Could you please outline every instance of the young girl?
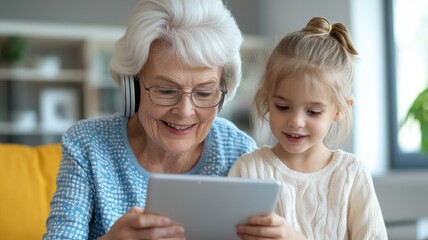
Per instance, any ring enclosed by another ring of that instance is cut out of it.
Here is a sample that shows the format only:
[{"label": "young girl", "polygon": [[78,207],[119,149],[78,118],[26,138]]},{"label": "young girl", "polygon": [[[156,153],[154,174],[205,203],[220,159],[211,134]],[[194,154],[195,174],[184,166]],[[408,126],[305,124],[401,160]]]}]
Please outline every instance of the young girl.
[{"label": "young girl", "polygon": [[251,153],[242,156],[231,169],[229,176],[266,179],[274,179],[282,181],[283,185],[275,213],[266,217],[251,217],[248,224],[238,226],[237,232],[241,239],[387,239],[386,229],[369,170],[353,154],[338,150],[330,150],[347,138],[351,130],[351,109],[353,102],[351,95],[353,68],[357,53],[353,45],[347,28],[339,23],[331,25],[324,18],[316,17],[309,21],[306,27],[301,30],[286,35],[274,49],[269,59],[261,84],[254,101],[259,115],[264,119],[268,118],[271,130],[278,143],[272,147],[265,146]]}]

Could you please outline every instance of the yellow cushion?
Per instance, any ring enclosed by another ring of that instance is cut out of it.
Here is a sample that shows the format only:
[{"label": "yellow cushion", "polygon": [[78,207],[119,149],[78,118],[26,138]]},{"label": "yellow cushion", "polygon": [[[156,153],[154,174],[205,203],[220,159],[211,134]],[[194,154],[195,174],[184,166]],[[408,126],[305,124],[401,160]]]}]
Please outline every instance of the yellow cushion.
[{"label": "yellow cushion", "polygon": [[50,201],[56,188],[56,177],[61,157],[61,145],[57,144],[43,145],[34,147],[22,145],[10,144],[0,144],[0,239],[12,239],[16,240],[25,239],[41,239],[45,229],[45,224],[50,208]]}]

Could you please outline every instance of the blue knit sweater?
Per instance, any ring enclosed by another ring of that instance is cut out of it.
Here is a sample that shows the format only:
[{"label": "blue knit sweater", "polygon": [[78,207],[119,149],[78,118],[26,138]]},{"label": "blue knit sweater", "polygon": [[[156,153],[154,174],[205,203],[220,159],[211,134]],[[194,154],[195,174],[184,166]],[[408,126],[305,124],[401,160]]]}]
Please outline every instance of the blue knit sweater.
[{"label": "blue knit sweater", "polygon": [[[62,139],[62,152],[63,156],[57,178],[57,189],[51,202],[51,208],[47,223],[47,231],[42,239],[95,239],[105,234],[111,227],[116,220],[134,206],[145,207],[145,202],[148,177],[151,174],[138,163],[130,147],[127,134],[127,120],[116,114],[105,118],[85,120],[78,122],[65,133]],[[256,148],[254,140],[226,119],[217,117],[205,141],[203,152],[197,164],[185,174],[210,175],[226,176],[233,163],[244,153],[250,152]]]}]

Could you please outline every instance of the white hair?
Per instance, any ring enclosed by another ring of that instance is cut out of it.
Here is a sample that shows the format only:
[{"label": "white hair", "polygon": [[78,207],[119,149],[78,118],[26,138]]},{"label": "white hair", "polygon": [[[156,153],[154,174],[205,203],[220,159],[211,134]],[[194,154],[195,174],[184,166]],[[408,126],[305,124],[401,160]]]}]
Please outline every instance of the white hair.
[{"label": "white hair", "polygon": [[221,0],[141,0],[134,10],[124,35],[116,42],[110,64],[110,71],[114,80],[118,82],[121,75],[137,75],[147,60],[151,44],[156,40],[161,40],[169,43],[179,59],[190,66],[205,67],[223,67],[223,73],[220,80],[227,86],[228,93],[225,99],[225,103],[234,97],[241,78],[241,60],[239,51],[243,40],[240,30],[230,12],[223,4]]}]

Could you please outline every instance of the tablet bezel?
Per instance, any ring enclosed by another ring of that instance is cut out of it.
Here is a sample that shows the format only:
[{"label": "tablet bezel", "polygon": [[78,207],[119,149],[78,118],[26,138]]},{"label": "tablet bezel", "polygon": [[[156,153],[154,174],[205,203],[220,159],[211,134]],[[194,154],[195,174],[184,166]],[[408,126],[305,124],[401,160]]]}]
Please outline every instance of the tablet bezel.
[{"label": "tablet bezel", "polygon": [[281,187],[281,182],[274,180],[268,180],[211,176],[172,174],[151,174],[148,185],[145,209],[147,212],[159,214],[167,216],[185,228],[186,240],[208,240],[229,239],[227,240],[239,239],[236,233],[236,224],[245,223],[250,216],[263,215],[269,215],[274,211]]}]

